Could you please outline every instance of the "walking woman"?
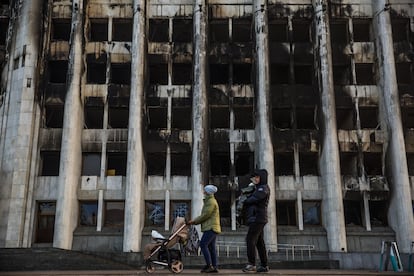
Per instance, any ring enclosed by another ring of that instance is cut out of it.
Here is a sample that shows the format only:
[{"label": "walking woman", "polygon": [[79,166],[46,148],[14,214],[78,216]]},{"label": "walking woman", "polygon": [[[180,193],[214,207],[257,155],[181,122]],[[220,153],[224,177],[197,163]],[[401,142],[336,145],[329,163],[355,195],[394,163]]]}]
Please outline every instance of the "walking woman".
[{"label": "walking woman", "polygon": [[203,233],[202,237],[200,241],[200,247],[202,252],[205,259],[206,265],[201,271],[203,273],[218,273],[217,266],[216,239],[217,234],[221,233],[220,217],[219,208],[217,201],[214,196],[217,191],[217,187],[213,185],[206,185],[204,188],[204,197],[202,210],[201,215],[192,220],[189,221],[188,224],[201,224],[201,230]]}]

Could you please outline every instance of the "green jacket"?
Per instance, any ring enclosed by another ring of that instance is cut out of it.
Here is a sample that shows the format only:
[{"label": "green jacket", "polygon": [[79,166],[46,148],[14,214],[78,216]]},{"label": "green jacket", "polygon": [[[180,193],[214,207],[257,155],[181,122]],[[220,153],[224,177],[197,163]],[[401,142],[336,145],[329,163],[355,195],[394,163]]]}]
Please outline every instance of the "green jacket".
[{"label": "green jacket", "polygon": [[201,231],[204,232],[210,230],[212,230],[218,234],[221,233],[220,218],[219,207],[217,201],[214,196],[215,195],[205,195],[204,202],[201,213],[201,215],[194,219],[194,224],[201,224]]}]

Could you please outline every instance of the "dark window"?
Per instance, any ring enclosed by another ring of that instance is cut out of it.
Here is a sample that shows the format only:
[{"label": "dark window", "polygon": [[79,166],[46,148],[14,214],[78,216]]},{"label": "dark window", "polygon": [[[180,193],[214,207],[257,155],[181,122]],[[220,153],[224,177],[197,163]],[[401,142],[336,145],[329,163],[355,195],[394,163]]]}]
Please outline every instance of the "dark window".
[{"label": "dark window", "polygon": [[371,30],[370,32],[371,24],[371,20],[361,20],[353,19],[353,40],[356,42],[367,42],[371,41]]},{"label": "dark window", "polygon": [[211,176],[228,176],[230,171],[230,158],[229,153],[217,152],[212,152],[211,151],[210,156]]},{"label": "dark window", "polygon": [[108,111],[108,123],[110,128],[128,128],[129,115],[129,111],[128,107],[117,107],[109,106]]},{"label": "dark window", "polygon": [[8,20],[2,19],[0,19],[0,45],[5,45],[6,43],[7,34],[8,28]]},{"label": "dark window", "polygon": [[297,22],[299,21],[294,21],[293,24],[292,38],[293,42],[298,43],[303,43],[310,42],[310,26],[313,24],[309,21],[310,22],[303,21]]},{"label": "dark window", "polygon": [[42,153],[41,151],[42,166],[41,175],[44,176],[58,176],[59,174],[60,156],[60,152],[58,151],[43,151]]},{"label": "dark window", "polygon": [[340,164],[341,174],[344,175],[349,175],[356,176],[358,175],[357,170],[357,154],[355,153],[341,152],[340,155]]},{"label": "dark window", "polygon": [[333,76],[334,84],[337,85],[350,85],[351,73],[349,65],[334,65],[333,68]]},{"label": "dark window", "polygon": [[355,113],[353,109],[351,108],[341,108],[336,110],[337,126],[338,129],[347,130],[351,130],[356,128],[355,125]]},{"label": "dark window", "polygon": [[304,225],[321,225],[321,203],[318,201],[305,201],[302,203],[303,211],[303,219]]},{"label": "dark window", "polygon": [[210,127],[211,129],[220,128],[229,128],[229,108],[226,106],[222,107],[211,107],[210,110]]},{"label": "dark window", "polygon": [[294,67],[295,77],[295,83],[298,84],[312,85],[313,75],[313,69],[312,65],[297,65]]},{"label": "dark window", "polygon": [[71,28],[71,23],[70,19],[53,19],[52,22],[52,40],[61,41],[68,41],[70,40]]},{"label": "dark window", "polygon": [[300,174],[301,176],[308,175],[319,175],[318,168],[318,155],[315,153],[300,153],[299,158]]},{"label": "dark window", "polygon": [[172,109],[172,118],[171,127],[183,130],[191,130],[192,120],[191,112],[192,113],[191,107],[184,107],[174,106]]},{"label": "dark window", "polygon": [[364,159],[364,166],[366,174],[372,176],[378,175],[382,175],[382,153],[379,153],[365,152],[363,157]]},{"label": "dark window", "polygon": [[410,63],[395,63],[395,65],[397,81],[398,84],[410,84],[414,79],[414,73],[411,68],[412,68]]},{"label": "dark window", "polygon": [[252,66],[253,65],[245,63],[247,64],[233,64],[233,83],[236,84],[249,84],[252,82],[251,79]]},{"label": "dark window", "polygon": [[272,42],[286,42],[288,41],[287,37],[287,24],[282,22],[273,22],[269,24],[269,41]]},{"label": "dark window", "polygon": [[229,81],[229,68],[228,64],[210,64],[210,83],[213,84],[227,84]]},{"label": "dark window", "polygon": [[345,199],[344,204],[345,224],[348,226],[362,226],[362,214],[361,201],[351,200],[346,200]]},{"label": "dark window", "polygon": [[106,201],[105,204],[105,215],[104,224],[105,226],[114,227],[121,227],[125,224],[124,223],[125,203],[122,201]]},{"label": "dark window", "polygon": [[274,108],[272,111],[272,118],[274,127],[282,129],[285,129],[292,128],[291,121],[291,109],[289,108]]},{"label": "dark window", "polygon": [[235,161],[235,172],[236,176],[243,176],[249,174],[252,170],[253,172],[254,164],[254,154],[251,152],[235,152],[235,157],[234,155]]},{"label": "dark window", "polygon": [[311,108],[297,108],[296,111],[296,119],[297,129],[316,129],[315,122],[315,110]]},{"label": "dark window", "polygon": [[167,85],[168,83],[168,66],[165,62],[160,64],[151,64],[149,67],[149,81],[151,85]]},{"label": "dark window", "polygon": [[36,238],[36,243],[53,243],[54,229],[55,221],[56,203],[54,202],[37,202],[37,215]]},{"label": "dark window", "polygon": [[233,29],[232,36],[232,40],[235,42],[250,42],[252,41],[251,32],[251,21],[234,19],[233,22],[232,31]]},{"label": "dark window", "polygon": [[408,36],[409,38],[409,20],[408,18],[405,20],[392,20],[392,26],[391,24],[392,30],[393,43],[394,42],[398,42],[409,41]]},{"label": "dark window", "polygon": [[148,114],[149,118],[148,121],[149,125],[149,129],[163,129],[167,128],[167,108],[165,107],[148,107]]},{"label": "dark window", "polygon": [[192,42],[193,30],[193,24],[191,19],[173,19],[173,42],[183,42],[185,43]]},{"label": "dark window", "polygon": [[171,153],[171,175],[191,176],[191,159],[192,158],[191,153]]},{"label": "dark window", "polygon": [[68,61],[66,60],[57,60],[53,61],[49,61],[48,63],[49,81],[51,83],[66,83],[66,79],[68,67]]},{"label": "dark window", "polygon": [[414,153],[407,153],[407,160],[408,168],[408,172],[410,176],[414,176]]},{"label": "dark window", "polygon": [[378,117],[378,108],[376,107],[360,107],[359,110],[360,122],[362,130],[363,129],[375,129],[377,128],[379,124]]},{"label": "dark window", "polygon": [[164,201],[146,201],[145,204],[145,226],[164,226],[165,214],[165,205]]},{"label": "dark window", "polygon": [[355,63],[356,83],[359,85],[371,85],[375,84],[374,81],[374,73],[373,68],[374,70],[373,64],[367,63],[368,64],[363,64],[357,63],[356,65]]},{"label": "dark window", "polygon": [[245,106],[241,107],[234,107],[234,128],[237,129],[253,129],[254,127],[254,121],[253,106]]},{"label": "dark window", "polygon": [[168,42],[169,40],[169,20],[167,19],[149,19],[149,41],[152,42]]},{"label": "dark window", "polygon": [[289,84],[289,72],[290,70],[289,65],[285,64],[271,64],[270,72],[271,84]]},{"label": "dark window", "polygon": [[376,226],[388,226],[387,213],[387,202],[385,201],[371,201],[373,200],[369,201],[370,216],[371,226],[375,227]]},{"label": "dark window", "polygon": [[213,42],[228,42],[229,40],[229,25],[227,20],[217,20],[210,23],[209,27],[210,35],[209,39]]},{"label": "dark window", "polygon": [[95,226],[97,225],[98,207],[98,202],[96,201],[81,201],[80,204],[80,225],[83,226]]},{"label": "dark window", "polygon": [[275,172],[276,176],[294,175],[294,158],[293,153],[277,153],[275,156]]},{"label": "dark window", "polygon": [[176,85],[192,84],[192,64],[188,63],[174,63],[173,66],[172,83]]},{"label": "dark window", "polygon": [[127,162],[127,153],[125,152],[108,152],[107,155],[107,174],[110,175],[119,175],[126,176]]},{"label": "dark window", "polygon": [[84,109],[84,114],[85,126],[83,127],[90,129],[102,129],[103,127],[103,122],[104,108],[103,99],[99,97],[87,97]]},{"label": "dark window", "polygon": [[403,127],[406,128],[414,128],[414,109],[413,107],[409,107],[405,108],[402,107],[401,110]]},{"label": "dark window", "polygon": [[276,214],[277,220],[277,224],[280,225],[296,226],[297,225],[296,216],[296,206],[295,201],[278,201],[276,202],[276,206],[277,216]]},{"label": "dark window", "polygon": [[171,214],[170,221],[172,226],[174,222],[176,217],[182,217],[187,219],[187,220],[191,218],[191,206],[189,201],[172,201],[171,204]]},{"label": "dark window", "polygon": [[347,24],[344,22],[332,22],[330,26],[330,30],[331,40],[332,43],[344,44],[348,43],[348,33]]},{"label": "dark window", "polygon": [[147,175],[158,175],[163,176],[165,173],[166,157],[165,153],[148,153],[147,156]]},{"label": "dark window", "polygon": [[88,54],[87,57],[87,83],[96,84],[105,84],[106,82],[106,61],[107,59],[105,54],[101,55],[97,58],[96,59],[95,54]]},{"label": "dark window", "polygon": [[132,37],[133,25],[132,19],[113,19],[112,37],[112,41],[132,41]]},{"label": "dark window", "polygon": [[46,117],[45,126],[48,128],[62,128],[63,126],[64,112],[64,106],[65,105],[62,104],[58,105],[47,105],[45,106],[46,112]]},{"label": "dark window", "polygon": [[111,83],[116,84],[120,84],[129,85],[131,81],[131,64],[129,63],[111,63]]},{"label": "dark window", "polygon": [[89,41],[93,42],[97,42],[108,41],[108,19],[90,19],[90,20]]},{"label": "dark window", "polygon": [[101,162],[101,154],[99,153],[83,153],[82,158],[82,175],[85,176],[100,176]]}]

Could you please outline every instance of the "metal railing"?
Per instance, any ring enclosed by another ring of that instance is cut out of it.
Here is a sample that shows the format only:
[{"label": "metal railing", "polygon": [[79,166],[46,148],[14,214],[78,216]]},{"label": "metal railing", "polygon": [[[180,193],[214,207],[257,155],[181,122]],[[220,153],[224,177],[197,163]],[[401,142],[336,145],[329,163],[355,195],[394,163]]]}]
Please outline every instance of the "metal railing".
[{"label": "metal railing", "polygon": [[[312,253],[315,249],[314,245],[309,245],[287,244],[266,244],[266,249],[267,247],[268,252],[285,252],[286,260],[295,260],[299,255],[301,260],[304,260],[304,258],[307,254],[307,256],[310,261],[312,257]],[[235,256],[239,259],[241,250],[246,250],[246,246],[245,242],[238,242],[234,241],[230,242],[221,241],[216,242],[217,253],[219,257],[221,252],[220,248],[224,248],[224,252],[226,257],[232,257],[235,253]]]}]

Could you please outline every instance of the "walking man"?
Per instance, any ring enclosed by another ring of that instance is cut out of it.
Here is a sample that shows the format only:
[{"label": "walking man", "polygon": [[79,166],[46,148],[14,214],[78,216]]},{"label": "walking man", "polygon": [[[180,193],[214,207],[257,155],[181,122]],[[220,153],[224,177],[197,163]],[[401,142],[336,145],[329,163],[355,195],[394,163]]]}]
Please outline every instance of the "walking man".
[{"label": "walking man", "polygon": [[[241,270],[244,272],[269,272],[267,253],[263,233],[264,227],[268,221],[267,216],[267,209],[270,193],[270,189],[267,184],[268,172],[264,169],[260,169],[255,171],[251,176],[251,180],[256,186],[256,188],[252,195],[245,200],[244,205],[246,206],[248,231],[246,237],[247,250],[248,264]],[[260,265],[256,267],[256,247],[260,260]]]}]

